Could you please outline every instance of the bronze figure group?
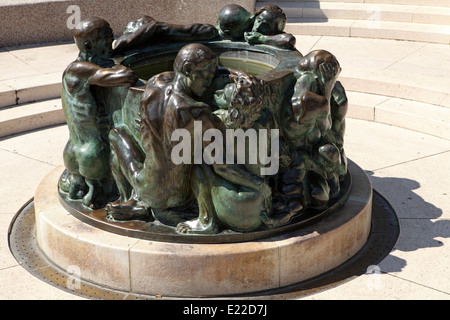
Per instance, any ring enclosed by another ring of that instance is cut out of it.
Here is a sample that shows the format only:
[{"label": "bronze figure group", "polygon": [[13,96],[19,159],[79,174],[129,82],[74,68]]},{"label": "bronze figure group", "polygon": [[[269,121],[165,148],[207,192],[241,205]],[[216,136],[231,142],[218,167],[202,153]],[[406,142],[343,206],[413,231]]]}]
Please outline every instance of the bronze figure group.
[{"label": "bronze figure group", "polygon": [[[341,183],[347,173],[347,163],[343,143],[347,105],[345,90],[337,79],[341,69],[336,57],[324,50],[313,51],[295,61],[297,67],[286,73],[289,81],[273,82],[244,71],[220,66],[220,56],[207,45],[212,42],[243,43],[249,47],[271,46],[280,52],[295,51],[295,36],[283,32],[287,17],[277,5],[266,5],[254,14],[237,5],[227,5],[220,11],[216,26],[204,24],[176,25],[157,21],[148,15],[129,23],[124,32],[115,42],[108,22],[99,18],[91,18],[81,22],[74,32],[74,38],[80,52],[78,58],[68,66],[63,75],[62,102],[70,134],[64,153],[65,170],[59,182],[60,191],[66,193],[71,201],[80,201],[87,210],[105,209],[110,220],[119,221],[140,220],[160,222],[183,234],[216,234],[225,230],[248,232],[283,226],[300,217],[307,208],[320,210],[326,208],[330,200],[339,197]],[[118,62],[126,55],[154,45],[175,42],[181,45],[173,63],[173,69],[152,76],[148,79],[139,79],[132,69]],[[122,100],[109,97],[107,89],[122,88],[118,96],[125,96],[132,87],[141,87],[139,102],[112,107],[110,102]],[[131,120],[117,121],[113,113],[130,107],[137,116]],[[244,134],[244,143],[230,145],[227,134]]]}]

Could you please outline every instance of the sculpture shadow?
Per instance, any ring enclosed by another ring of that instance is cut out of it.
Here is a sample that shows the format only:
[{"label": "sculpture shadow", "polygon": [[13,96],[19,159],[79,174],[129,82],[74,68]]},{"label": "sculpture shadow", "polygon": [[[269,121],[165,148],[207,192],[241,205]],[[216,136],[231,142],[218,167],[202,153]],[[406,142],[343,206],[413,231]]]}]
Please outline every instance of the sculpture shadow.
[{"label": "sculpture shadow", "polygon": [[[355,255],[341,265],[315,278],[291,286],[280,288],[269,293],[272,298],[288,299],[317,293],[337,286],[365,274],[402,272],[408,261],[400,257],[395,252],[410,252],[422,249],[443,247],[443,242],[435,238],[450,238],[450,220],[441,219],[443,210],[422,198],[416,191],[422,187],[418,181],[399,177],[377,177],[373,171],[365,171],[369,177],[373,186],[372,224],[370,234],[365,246]],[[268,296],[260,293],[255,295],[263,298]]]},{"label": "sculpture shadow", "polygon": [[[431,203],[426,201],[419,195],[415,191],[421,188],[420,182],[411,179],[395,177],[376,177],[372,171],[366,171],[373,185],[373,188],[386,198],[395,211],[399,221],[399,236],[391,252],[399,251],[409,252],[427,248],[435,248],[443,246],[443,242],[435,238],[450,238],[450,220],[437,220],[443,215],[443,210]],[[389,254],[379,265],[382,272],[399,272],[407,265],[407,261]]]}]

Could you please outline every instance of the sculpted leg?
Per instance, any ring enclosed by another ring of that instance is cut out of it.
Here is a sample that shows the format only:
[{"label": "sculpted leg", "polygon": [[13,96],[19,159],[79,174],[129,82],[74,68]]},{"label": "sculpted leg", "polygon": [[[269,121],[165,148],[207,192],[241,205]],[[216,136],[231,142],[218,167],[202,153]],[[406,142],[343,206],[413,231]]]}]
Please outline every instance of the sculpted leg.
[{"label": "sculpted leg", "polygon": [[112,174],[117,185],[119,193],[119,199],[114,202],[117,203],[123,203],[128,201],[132,196],[132,187],[124,175],[123,175],[119,160],[119,155],[118,154],[120,151],[118,144],[117,145],[119,137],[115,130],[111,130],[110,136],[111,156],[111,166]]},{"label": "sculpted leg", "polygon": [[[265,213],[267,209],[267,197],[270,197],[270,191],[264,182],[251,179],[248,181],[244,178],[240,177],[239,179],[235,176],[236,172],[231,168],[227,175],[226,168],[221,166],[214,170],[209,166],[204,165],[200,175],[198,171],[196,177],[198,182],[196,194],[199,204],[200,213],[198,218],[184,225],[185,229],[192,230],[197,233],[206,232],[211,232],[217,226],[222,225],[227,228],[237,231],[250,231],[258,229],[263,223],[261,215]],[[253,188],[230,182],[230,179],[234,181],[239,180],[243,183],[254,186]],[[232,167],[241,173],[238,167]]]},{"label": "sculpted leg", "polygon": [[142,166],[142,162],[144,157],[129,135],[125,131],[119,128],[111,129],[109,136],[111,151],[111,166],[113,175],[119,191],[119,199],[106,205],[106,210],[111,217],[118,220],[145,219],[150,217],[148,207],[141,204],[133,187],[133,181],[132,177],[136,175]]},{"label": "sculpted leg", "polygon": [[90,179],[85,179],[86,183],[88,187],[88,191],[86,195],[83,198],[83,203],[84,205],[93,209],[97,206],[95,204],[94,193],[95,185],[95,181]]},{"label": "sculpted leg", "polygon": [[87,192],[89,188],[84,179],[81,175],[66,171],[61,178],[59,185],[62,190],[68,193],[70,199],[83,199]]},{"label": "sculpted leg", "polygon": [[78,153],[78,163],[80,175],[84,178],[89,191],[83,196],[83,204],[88,207],[94,209],[102,207],[109,201],[114,189],[114,182],[110,174],[109,157],[109,148],[106,143],[98,139],[92,139],[91,141],[81,144],[78,148],[83,151]]},{"label": "sculpted leg", "polygon": [[193,234],[197,233],[208,234],[215,234],[218,230],[218,225],[216,215],[211,196],[209,183],[206,170],[210,170],[206,165],[200,166],[195,165],[193,171],[194,171],[191,185],[198,204],[199,213],[198,218],[177,224],[177,232],[182,233],[189,233]]},{"label": "sculpted leg", "polygon": [[77,159],[77,153],[76,149],[70,139],[66,145],[63,154],[64,163],[66,168],[59,182],[59,186],[61,190],[69,194],[69,199],[82,199],[88,191],[88,187],[85,182],[84,178],[80,175],[79,171],[79,167]]},{"label": "sculpted leg", "polygon": [[265,198],[259,191],[241,186],[235,185],[223,179],[219,178],[212,186],[211,191],[213,202],[220,222],[228,228],[237,231],[253,231],[258,229],[263,226],[263,221],[262,216],[266,214],[266,209]]}]

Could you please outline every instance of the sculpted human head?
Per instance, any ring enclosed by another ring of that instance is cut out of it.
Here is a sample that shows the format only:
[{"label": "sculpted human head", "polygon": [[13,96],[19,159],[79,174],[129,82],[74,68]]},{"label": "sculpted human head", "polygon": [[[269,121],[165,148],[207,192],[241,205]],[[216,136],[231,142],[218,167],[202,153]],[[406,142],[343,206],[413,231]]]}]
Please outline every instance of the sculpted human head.
[{"label": "sculpted human head", "polygon": [[241,6],[236,4],[231,4],[226,6],[220,11],[217,26],[219,33],[222,37],[227,39],[238,40],[243,38],[244,32],[248,31],[251,27],[252,21],[251,13]]},{"label": "sculpted human head", "polygon": [[275,5],[264,5],[255,14],[255,19],[254,24],[252,30],[254,32],[258,32],[264,35],[273,35],[278,34],[283,32],[287,19],[286,15],[281,8]]},{"label": "sculpted human head", "polygon": [[81,54],[89,58],[108,58],[111,56],[112,52],[113,32],[108,22],[100,18],[94,17],[82,21],[75,27],[73,34],[75,42]]},{"label": "sculpted human head", "polygon": [[189,44],[180,49],[174,62],[174,70],[178,77],[181,77],[189,90],[194,96],[200,97],[208,90],[211,85],[218,66],[218,56],[210,49],[202,44],[195,43]]}]

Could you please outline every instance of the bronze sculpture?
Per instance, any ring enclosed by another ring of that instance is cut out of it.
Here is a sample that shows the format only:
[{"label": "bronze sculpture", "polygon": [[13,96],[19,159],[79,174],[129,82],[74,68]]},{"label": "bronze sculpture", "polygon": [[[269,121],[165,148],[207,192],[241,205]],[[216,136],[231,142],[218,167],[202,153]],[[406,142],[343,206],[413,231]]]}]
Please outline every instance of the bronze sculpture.
[{"label": "bronze sculpture", "polygon": [[122,36],[117,39],[114,45],[114,52],[119,53],[134,48],[150,44],[154,41],[191,41],[208,40],[217,37],[218,33],[217,29],[211,25],[203,24],[175,25],[157,21],[149,16],[145,15],[137,20],[129,23],[126,28]]},{"label": "bronze sculpture", "polygon": [[80,51],[79,57],[67,67],[63,75],[63,90],[62,94],[63,108],[70,132],[70,138],[64,150],[64,161],[67,171],[60,184],[61,189],[69,193],[72,199],[82,198],[85,205],[94,208],[102,204],[96,203],[101,199],[110,196],[113,191],[113,183],[109,166],[109,146],[106,138],[109,127],[109,121],[106,107],[102,103],[100,98],[93,91],[96,86],[130,86],[136,83],[138,79],[132,71],[124,66],[115,64],[111,58],[113,37],[111,28],[105,20],[97,18],[92,18],[82,22],[74,31],[75,41]]},{"label": "bronze sculpture", "polygon": [[266,44],[285,49],[295,49],[295,36],[283,32],[287,19],[283,11],[277,5],[263,5],[253,16],[244,8],[238,5],[232,4],[224,7],[219,14],[217,26],[220,36],[225,39],[238,40],[245,39],[248,43],[255,44]]},{"label": "bronze sculpture", "polygon": [[[347,174],[346,159],[343,144],[347,100],[344,89],[337,79],[341,68],[337,60],[329,51],[315,51],[303,56],[295,48],[295,37],[283,32],[287,18],[278,6],[266,5],[253,15],[239,5],[228,5],[220,12],[216,26],[197,24],[183,26],[158,22],[147,15],[131,23],[112,48],[112,32],[107,22],[98,18],[87,19],[75,31],[74,36],[80,51],[80,57],[68,67],[63,76],[63,105],[71,136],[64,152],[66,170],[60,180],[60,193],[68,195],[69,205],[81,200],[85,210],[104,209],[109,220],[115,222],[137,220],[170,227],[178,234],[219,234],[228,230],[243,233],[276,228],[300,219],[307,210],[323,210],[341,196],[341,186]],[[277,71],[257,75],[221,65],[221,57],[228,50],[254,51],[258,57],[276,55],[288,57]],[[153,46],[163,51],[177,42],[172,69],[140,80],[125,64]],[[243,137],[242,144],[233,144],[239,137]]]}]

